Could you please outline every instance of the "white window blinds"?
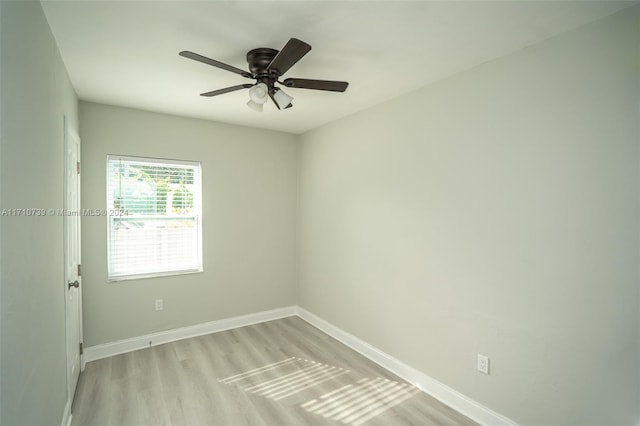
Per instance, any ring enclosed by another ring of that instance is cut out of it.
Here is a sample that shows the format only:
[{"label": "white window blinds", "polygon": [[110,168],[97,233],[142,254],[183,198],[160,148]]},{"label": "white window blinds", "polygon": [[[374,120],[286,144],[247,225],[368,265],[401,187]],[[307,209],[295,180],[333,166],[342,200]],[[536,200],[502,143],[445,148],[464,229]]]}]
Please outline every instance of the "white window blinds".
[{"label": "white window blinds", "polygon": [[197,162],[117,156],[108,155],[107,160],[108,259],[108,280],[117,280],[202,271],[201,210],[201,165]]}]

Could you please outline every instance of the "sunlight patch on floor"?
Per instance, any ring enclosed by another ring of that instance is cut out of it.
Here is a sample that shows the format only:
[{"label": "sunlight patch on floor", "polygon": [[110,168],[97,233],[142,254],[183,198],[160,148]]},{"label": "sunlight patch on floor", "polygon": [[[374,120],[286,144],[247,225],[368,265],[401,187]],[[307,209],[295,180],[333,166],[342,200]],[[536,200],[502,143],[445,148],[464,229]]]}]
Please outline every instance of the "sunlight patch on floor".
[{"label": "sunlight patch on floor", "polygon": [[420,390],[406,383],[401,383],[382,378],[365,378],[354,384],[347,385],[305,403],[301,405],[306,411],[347,424],[358,426],[394,406],[419,393]]},{"label": "sunlight patch on floor", "polygon": [[240,386],[244,391],[266,397],[277,401],[336,378],[350,371],[345,369],[304,359],[292,357],[285,360],[270,364],[219,380],[218,381],[225,384],[230,384],[234,383]]},{"label": "sunlight patch on floor", "polygon": [[[409,384],[378,377],[376,378],[365,378],[353,383],[347,384],[300,405],[305,411],[322,417],[354,426],[358,426],[419,393],[420,390]],[[249,370],[223,379],[218,379],[219,382],[228,385],[236,385],[246,392],[262,396],[277,401],[336,378],[350,372],[346,369],[296,357],[292,357],[280,361]]]}]

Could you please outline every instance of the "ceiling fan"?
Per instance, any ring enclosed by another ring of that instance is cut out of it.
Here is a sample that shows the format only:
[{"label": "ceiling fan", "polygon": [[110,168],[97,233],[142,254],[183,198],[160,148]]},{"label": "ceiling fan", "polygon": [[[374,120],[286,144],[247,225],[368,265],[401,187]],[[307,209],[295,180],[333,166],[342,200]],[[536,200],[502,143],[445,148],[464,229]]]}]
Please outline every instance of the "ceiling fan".
[{"label": "ceiling fan", "polygon": [[257,80],[253,84],[247,83],[203,93],[200,96],[211,97],[243,89],[249,89],[250,100],[247,104],[251,109],[261,112],[266,101],[270,97],[279,110],[292,107],[291,102],[293,98],[285,93],[280,87],[275,87],[277,83],[289,88],[313,89],[327,91],[344,92],[347,88],[349,82],[310,79],[288,78],[283,81],[278,79],[312,49],[310,45],[296,38],[291,38],[286,44],[281,51],[269,48],[259,48],[251,50],[247,53],[248,71],[211,59],[189,51],[182,51],[178,55],[241,75],[246,78]]}]

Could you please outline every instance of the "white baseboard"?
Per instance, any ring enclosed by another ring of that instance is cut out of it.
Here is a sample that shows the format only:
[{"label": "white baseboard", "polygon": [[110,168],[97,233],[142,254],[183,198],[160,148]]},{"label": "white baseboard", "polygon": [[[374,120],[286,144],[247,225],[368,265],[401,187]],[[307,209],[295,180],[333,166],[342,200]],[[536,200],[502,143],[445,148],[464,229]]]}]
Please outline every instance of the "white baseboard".
[{"label": "white baseboard", "polygon": [[331,324],[301,307],[297,307],[296,312],[299,317],[388,370],[452,408],[482,425],[501,426],[515,426],[515,422],[495,412],[425,374],[415,369],[358,338]]},{"label": "white baseboard", "polygon": [[71,408],[72,401],[67,401],[63,414],[62,420],[61,422],[61,426],[70,426],[72,421]]},{"label": "white baseboard", "polygon": [[[495,412],[410,366],[298,306],[291,306],[282,308],[179,328],[85,348],[83,361],[88,362],[161,344],[273,320],[296,315],[346,345],[430,395],[482,425],[493,426],[516,426],[515,422]],[[68,426],[65,420],[71,421],[71,414],[66,407],[62,426]]]},{"label": "white baseboard", "polygon": [[164,331],[118,341],[88,347],[84,349],[84,361],[88,362],[157,345],[217,332],[296,315],[296,306],[292,306],[245,315]]}]

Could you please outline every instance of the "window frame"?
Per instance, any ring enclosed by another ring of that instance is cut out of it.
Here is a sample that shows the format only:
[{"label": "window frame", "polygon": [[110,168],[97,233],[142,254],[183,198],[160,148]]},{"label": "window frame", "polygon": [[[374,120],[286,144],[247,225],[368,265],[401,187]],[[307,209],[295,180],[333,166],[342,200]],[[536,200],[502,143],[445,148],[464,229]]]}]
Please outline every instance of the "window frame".
[{"label": "window frame", "polygon": [[[107,238],[107,282],[113,282],[161,277],[201,273],[203,272],[202,208],[202,165],[199,161],[120,155],[108,154],[106,160],[106,200],[107,224],[106,228]],[[172,216],[166,215],[137,215],[133,217],[144,220],[157,220],[156,218],[174,219],[187,218],[193,218],[195,223],[197,240],[195,245],[196,251],[193,267],[174,269],[167,269],[159,268],[154,271],[137,273],[127,272],[117,272],[112,270],[112,227],[115,222],[132,216],[120,216],[113,204],[113,196],[110,192],[110,163],[117,160],[139,163],[156,164],[161,167],[175,165],[193,167],[194,173],[194,188],[199,194],[193,193],[193,214]]]}]

